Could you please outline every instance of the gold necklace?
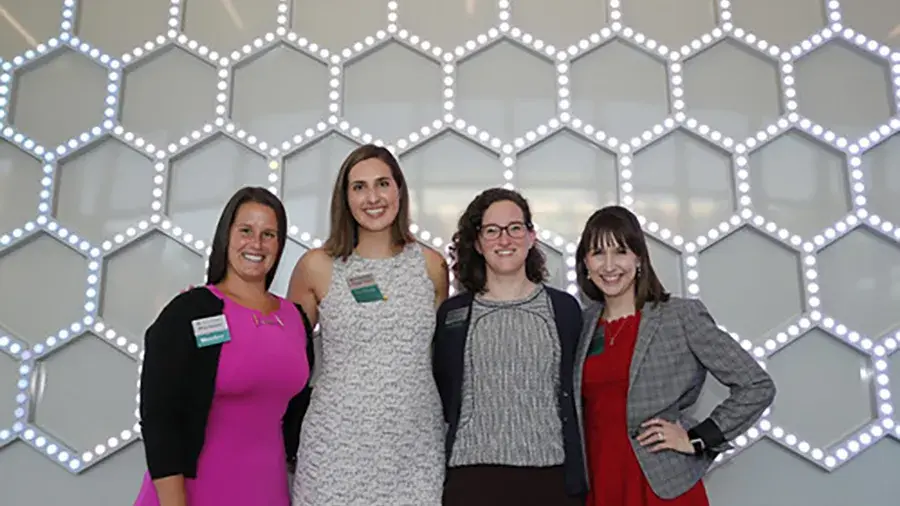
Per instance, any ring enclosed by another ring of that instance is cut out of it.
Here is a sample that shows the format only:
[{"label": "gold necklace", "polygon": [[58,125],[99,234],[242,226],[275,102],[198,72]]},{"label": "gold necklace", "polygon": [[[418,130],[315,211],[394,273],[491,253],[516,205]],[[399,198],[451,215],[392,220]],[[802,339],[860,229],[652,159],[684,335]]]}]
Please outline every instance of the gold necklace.
[{"label": "gold necklace", "polygon": [[[628,321],[623,321],[631,315],[620,318],[620,320],[623,320],[616,333],[611,337],[609,342],[610,346],[613,346],[618,335],[622,333],[626,326]],[[608,321],[603,325],[606,327],[612,321]],[[617,320],[612,320],[615,321]]]}]

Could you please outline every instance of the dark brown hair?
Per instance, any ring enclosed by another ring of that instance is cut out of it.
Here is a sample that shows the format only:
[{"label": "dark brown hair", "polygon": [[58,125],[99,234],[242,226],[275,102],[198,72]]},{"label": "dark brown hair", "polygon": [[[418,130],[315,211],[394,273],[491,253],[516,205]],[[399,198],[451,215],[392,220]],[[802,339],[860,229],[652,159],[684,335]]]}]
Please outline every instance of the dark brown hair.
[{"label": "dark brown hair", "polygon": [[207,275],[207,284],[219,284],[226,276],[228,265],[228,252],[231,227],[240,208],[245,203],[252,202],[267,206],[274,211],[277,222],[278,251],[273,264],[265,278],[265,286],[268,290],[274,279],[285,245],[287,230],[287,223],[286,212],[281,200],[263,187],[245,187],[238,190],[225,205],[215,230],[208,262]]},{"label": "dark brown hair", "polygon": [[396,245],[403,245],[416,241],[410,232],[409,199],[408,189],[398,161],[386,148],[372,144],[366,144],[354,149],[343,161],[335,182],[332,195],[330,213],[330,234],[324,245],[324,251],[331,257],[345,259],[351,255],[358,242],[358,225],[350,210],[348,197],[349,173],[354,166],[363,161],[374,158],[380,160],[390,168],[392,177],[398,188],[399,196],[399,209],[391,230],[392,243]]},{"label": "dark brown hair", "polygon": [[[530,232],[534,229],[530,208],[525,198],[517,192],[502,188],[492,188],[481,193],[470,203],[458,222],[458,231],[453,235],[451,244],[448,249],[451,257],[451,268],[457,284],[470,293],[477,294],[484,293],[486,280],[486,266],[484,256],[476,250],[476,244],[481,228],[484,214],[491,205],[500,201],[510,201],[517,205],[522,211],[525,225]],[[528,253],[525,264],[526,277],[534,283],[542,283],[547,277],[544,255],[535,243]]]},{"label": "dark brown hair", "polygon": [[663,302],[669,299],[670,294],[666,292],[652,266],[645,236],[637,218],[632,212],[621,206],[607,206],[595,212],[586,222],[576,253],[576,273],[578,286],[584,295],[595,301],[604,301],[604,295],[589,277],[585,257],[597,250],[601,242],[613,240],[616,244],[627,246],[640,260],[640,269],[635,285],[635,306],[639,311],[646,302]]}]

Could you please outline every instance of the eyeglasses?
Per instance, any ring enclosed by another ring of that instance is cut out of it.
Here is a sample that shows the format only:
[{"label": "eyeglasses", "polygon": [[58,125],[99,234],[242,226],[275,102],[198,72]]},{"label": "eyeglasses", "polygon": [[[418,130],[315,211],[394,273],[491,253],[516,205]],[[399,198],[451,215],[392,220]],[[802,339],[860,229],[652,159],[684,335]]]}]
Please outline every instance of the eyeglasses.
[{"label": "eyeglasses", "polygon": [[523,222],[513,222],[503,226],[492,224],[483,225],[480,230],[481,236],[487,240],[495,240],[499,238],[504,231],[505,231],[510,238],[523,238],[529,229]]}]

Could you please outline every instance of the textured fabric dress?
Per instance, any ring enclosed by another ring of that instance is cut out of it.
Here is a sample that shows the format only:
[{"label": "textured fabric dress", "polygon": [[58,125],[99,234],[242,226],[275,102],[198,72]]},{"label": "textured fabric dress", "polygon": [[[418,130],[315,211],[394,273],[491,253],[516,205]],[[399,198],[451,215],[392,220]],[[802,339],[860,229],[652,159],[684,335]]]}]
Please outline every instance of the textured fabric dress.
[{"label": "textured fabric dress", "polygon": [[[304,388],[309,377],[305,330],[302,318],[293,303],[282,299],[276,312],[264,317],[261,312],[242,306],[226,297],[212,285],[206,287],[224,301],[224,313],[230,332],[230,341],[222,345],[215,385],[215,390],[208,419],[204,444],[198,462],[196,479],[184,479],[188,506],[246,506],[251,505],[290,506],[290,494],[281,420],[290,400]],[[159,502],[154,485],[147,473],[134,506],[158,506]],[[262,318],[262,322],[273,322],[276,314],[282,324],[268,323],[257,324],[257,318]]]},{"label": "textured fabric dress", "polygon": [[[320,305],[321,353],[309,408],[303,422],[298,453],[297,468],[292,486],[294,506],[440,506],[445,470],[442,408],[433,376],[430,350],[435,325],[434,286],[427,274],[422,246],[413,242],[395,257],[384,259],[366,259],[354,254],[345,261],[335,258],[331,283],[326,296]],[[347,280],[367,274],[372,275],[386,300],[358,303],[350,291]]]},{"label": "textured fabric dress", "polygon": [[605,325],[603,352],[589,355],[584,367],[582,394],[585,400],[585,428],[586,450],[591,481],[586,506],[709,506],[702,480],[684,494],[672,500],[661,499],[652,490],[640,467],[631,444],[627,428],[626,406],[630,366],[640,321],[640,313],[630,316],[607,322],[601,320],[598,325]]}]

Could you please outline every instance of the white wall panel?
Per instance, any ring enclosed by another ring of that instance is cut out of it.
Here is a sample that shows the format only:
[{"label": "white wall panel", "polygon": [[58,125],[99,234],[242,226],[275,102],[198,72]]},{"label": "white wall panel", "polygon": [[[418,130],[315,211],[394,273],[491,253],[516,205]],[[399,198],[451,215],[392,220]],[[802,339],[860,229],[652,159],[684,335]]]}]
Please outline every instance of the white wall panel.
[{"label": "white wall panel", "polygon": [[[135,388],[143,331],[162,306],[183,287],[203,282],[204,258],[220,209],[236,187],[265,185],[285,200],[291,237],[274,286],[283,295],[295,260],[327,236],[330,193],[340,161],[360,142],[382,142],[398,155],[409,182],[414,231],[422,242],[443,251],[465,204],[486,186],[509,185],[530,199],[555,286],[575,292],[572,254],[584,221],[597,207],[618,202],[637,211],[650,238],[652,259],[670,292],[703,298],[721,325],[771,372],[780,390],[774,406],[716,465],[707,480],[713,504],[736,506],[896,506],[900,429],[890,388],[900,366],[900,71],[900,3],[893,0],[233,0],[7,0],[0,5],[0,490],[7,505],[120,505],[132,502],[145,468],[135,413]],[[704,415],[728,392],[712,378],[696,410]]]}]

